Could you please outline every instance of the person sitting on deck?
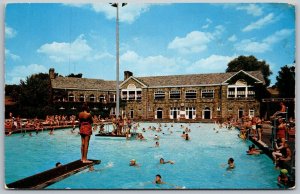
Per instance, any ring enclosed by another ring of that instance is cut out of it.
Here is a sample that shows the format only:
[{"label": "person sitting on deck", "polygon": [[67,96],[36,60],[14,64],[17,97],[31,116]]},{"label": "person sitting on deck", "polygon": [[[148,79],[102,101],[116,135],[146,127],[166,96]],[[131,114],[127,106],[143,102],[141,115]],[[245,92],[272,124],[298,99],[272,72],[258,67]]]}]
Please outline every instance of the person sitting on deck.
[{"label": "person sitting on deck", "polygon": [[162,158],[160,158],[160,164],[168,164],[166,163],[174,164],[174,162],[169,160],[170,161],[164,161],[164,159]]},{"label": "person sitting on deck", "polygon": [[284,147],[284,144],[286,140],[284,139],[286,138],[281,138],[276,140],[278,141],[275,143],[274,149],[275,148],[273,152],[272,153],[273,158],[274,162],[275,163],[276,163],[277,157],[281,157],[282,156],[281,149],[285,148]]},{"label": "person sitting on deck", "polygon": [[277,163],[276,167],[279,168],[284,168],[285,165],[284,164],[290,161],[291,161],[292,157],[292,152],[287,142],[284,143],[284,148],[281,150],[282,156],[277,159]]}]

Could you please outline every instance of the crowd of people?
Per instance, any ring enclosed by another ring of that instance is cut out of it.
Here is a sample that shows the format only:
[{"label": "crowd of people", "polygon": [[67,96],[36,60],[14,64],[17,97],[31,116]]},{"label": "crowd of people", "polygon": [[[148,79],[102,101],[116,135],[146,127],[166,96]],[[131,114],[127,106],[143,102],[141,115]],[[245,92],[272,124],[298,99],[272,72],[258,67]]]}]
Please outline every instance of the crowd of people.
[{"label": "crowd of people", "polygon": [[[49,134],[53,134],[54,128],[56,126],[72,126],[74,132],[76,126],[79,125],[79,133],[81,137],[81,161],[84,163],[93,163],[87,157],[90,138],[92,131],[96,131],[99,126],[99,133],[106,133],[104,129],[104,122],[111,121],[113,128],[110,134],[113,136],[118,136],[125,135],[126,139],[128,140],[132,139],[131,134],[139,129],[139,123],[134,122],[125,116],[113,117],[109,120],[96,115],[92,116],[87,105],[84,104],[78,118],[74,115],[70,116],[60,115],[48,115],[43,122],[36,118],[29,120],[21,120],[19,116],[15,117],[10,113],[10,118],[5,122],[5,127],[15,129],[34,129],[37,131],[42,130],[46,126],[51,126]],[[276,112],[271,118],[275,121],[268,122],[257,116],[251,117],[246,115],[241,118],[237,119],[230,117],[223,123],[216,121],[215,123],[220,129],[224,127],[231,130],[238,126],[240,130],[239,138],[246,140],[250,138],[257,142],[262,141],[263,127],[263,123],[275,124],[276,133],[274,134],[272,155],[275,167],[281,170],[278,179],[278,184],[284,187],[291,184],[289,173],[285,165],[292,160],[293,153],[287,140],[288,135],[290,130],[295,130],[295,122],[291,117],[288,121],[281,115],[285,113],[284,103],[281,103],[281,110]],[[163,135],[169,135],[173,134],[173,124],[170,124],[170,128],[166,123],[162,128],[161,122],[156,125],[158,126],[149,126],[147,129],[143,128],[141,133],[136,133],[135,140],[146,140],[143,134],[148,130],[156,133],[153,138],[155,142],[154,148],[160,146],[160,138],[158,134]],[[191,140],[189,124],[188,126],[181,125],[182,134],[180,136],[183,140],[187,141]],[[246,152],[249,155],[258,155],[264,152],[258,148],[257,149],[253,143]],[[228,165],[227,170],[233,170],[235,166],[233,158],[229,158],[227,163]],[[162,164],[174,164],[175,162],[171,160],[164,161],[164,158],[160,158],[159,163]],[[164,184],[159,173],[155,179],[155,184]],[[129,163],[129,166],[140,167],[136,160],[132,159]],[[213,129],[218,133],[218,129],[214,128]],[[32,136],[31,132],[29,135]]]}]

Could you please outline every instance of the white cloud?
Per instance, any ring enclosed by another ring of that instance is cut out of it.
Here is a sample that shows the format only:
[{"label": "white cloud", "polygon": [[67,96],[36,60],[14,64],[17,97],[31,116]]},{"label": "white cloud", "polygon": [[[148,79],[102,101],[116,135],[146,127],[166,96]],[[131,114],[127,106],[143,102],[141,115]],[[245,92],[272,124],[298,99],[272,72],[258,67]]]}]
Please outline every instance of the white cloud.
[{"label": "white cloud", "polygon": [[82,3],[63,3],[63,5],[67,6],[80,8],[85,7],[87,7],[88,4]]},{"label": "white cloud", "polygon": [[285,39],[290,36],[293,32],[293,30],[289,29],[282,29],[269,36],[261,41],[262,42],[252,40],[250,39],[245,39],[243,40],[239,43],[235,44],[235,48],[240,51],[243,51],[255,53],[263,53],[272,49],[273,44],[275,44]]},{"label": "white cloud", "polygon": [[9,58],[13,60],[13,61],[17,61],[20,60],[20,56],[13,54],[10,50],[6,49],[5,50],[5,57],[8,59]]},{"label": "white cloud", "polygon": [[182,53],[199,53],[207,49],[207,45],[213,38],[213,36],[209,33],[198,31],[193,31],[189,33],[184,37],[175,37],[175,39],[171,42],[169,43],[168,48],[177,50]]},{"label": "white cloud", "polygon": [[246,39],[244,40],[243,40],[239,43],[236,44],[235,47],[237,50],[242,51],[250,52],[255,53],[263,53],[269,50],[270,50],[270,45],[264,42],[259,42],[253,41],[250,39]]},{"label": "white cloud", "polygon": [[233,35],[229,37],[228,40],[228,41],[233,42],[237,41],[237,39],[236,35]]},{"label": "white cloud", "polygon": [[[120,22],[123,22],[132,23],[143,13],[148,11],[150,7],[150,4],[136,3],[132,4],[127,4],[127,5],[123,7],[119,7],[119,18]],[[92,10],[97,13],[103,13],[107,19],[115,19],[116,17],[116,8],[111,6],[109,3],[94,3],[90,4],[76,3],[66,3],[62,5],[80,8],[88,8]]]},{"label": "white cloud", "polygon": [[218,37],[222,35],[222,34],[225,30],[225,27],[222,25],[217,25],[219,26],[215,26],[215,31],[211,34],[215,37]]},{"label": "white cloud", "polygon": [[73,42],[70,43],[66,42],[57,42],[47,43],[41,46],[37,51],[37,52],[46,54],[50,59],[56,62],[65,62],[69,60],[74,61],[78,61],[83,59],[91,55],[92,48],[88,45],[86,40],[84,39],[84,35],[81,34],[80,36],[76,38]]},{"label": "white cloud", "polygon": [[100,52],[102,53],[97,53],[87,59],[90,61],[99,60],[100,59],[111,58],[115,58],[115,56],[107,52],[102,52],[104,53]]},{"label": "white cloud", "polygon": [[276,21],[278,19],[274,18],[274,14],[272,13],[271,13],[266,16],[258,20],[257,21],[250,24],[243,29],[241,30],[244,32],[246,32],[251,31],[255,29],[259,29],[266,25],[270,24]]},{"label": "white cloud", "polygon": [[223,72],[226,70],[227,66],[228,63],[235,58],[237,57],[235,56],[230,56],[214,55],[214,54],[206,58],[201,59],[195,62],[185,70],[188,73],[208,73],[219,72]]},{"label": "white cloud", "polygon": [[272,35],[264,39],[263,41],[269,44],[274,44],[286,38],[292,34],[293,32],[293,30],[289,29],[283,29],[281,30],[276,32]]},{"label": "white cloud", "polygon": [[212,22],[213,21],[208,18],[206,18],[206,24],[202,26],[203,29],[207,29],[210,25]]},{"label": "white cloud", "polygon": [[247,14],[255,16],[259,16],[263,14],[262,8],[258,6],[255,4],[249,4],[247,5],[242,5],[237,7],[236,9],[239,10],[246,10]]},{"label": "white cloud", "polygon": [[161,55],[151,56],[144,57],[137,54],[136,52],[132,51],[128,51],[120,56],[121,68],[124,70],[133,70],[133,73],[137,75],[137,76],[158,75],[166,75],[175,74],[181,67],[181,65],[185,65],[189,62],[181,58],[168,58],[164,56]]},{"label": "white cloud", "polygon": [[36,64],[31,64],[27,66],[23,65],[17,66],[15,66],[12,70],[7,73],[8,77],[10,77],[10,79],[7,79],[6,82],[8,84],[19,84],[21,79],[24,80],[26,79],[26,77],[36,73],[47,73],[48,69],[42,65]]},{"label": "white cloud", "polygon": [[[143,13],[149,10],[150,5],[149,4],[145,4],[137,3],[135,4],[129,4],[121,8],[119,8],[119,18],[120,22],[123,22],[132,23]],[[99,4],[95,3],[93,4],[92,5],[92,9],[96,12],[100,12],[104,13],[107,19],[112,19],[116,18],[116,8],[111,6],[108,4]]]},{"label": "white cloud", "polygon": [[17,31],[14,29],[6,25],[5,26],[5,37],[8,38],[12,38],[16,36],[17,35]]}]

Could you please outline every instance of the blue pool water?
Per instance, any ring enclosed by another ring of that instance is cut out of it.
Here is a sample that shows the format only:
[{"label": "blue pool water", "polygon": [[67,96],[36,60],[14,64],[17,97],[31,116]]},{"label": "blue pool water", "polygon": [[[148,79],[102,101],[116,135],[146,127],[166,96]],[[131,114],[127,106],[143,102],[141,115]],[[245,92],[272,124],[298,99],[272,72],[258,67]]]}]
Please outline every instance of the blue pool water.
[{"label": "blue pool water", "polygon": [[[138,132],[145,126],[146,130],[144,134],[146,141],[133,140],[127,141],[121,138],[112,138],[96,137],[92,135],[89,148],[88,159],[101,159],[101,165],[95,165],[95,171],[91,172],[87,170],[78,173],[48,187],[45,189],[169,189],[173,189],[177,186],[186,189],[278,189],[277,182],[278,171],[274,169],[272,162],[266,155],[250,156],[245,154],[250,143],[237,138],[238,130],[218,129],[218,133],[212,129],[217,127],[213,124],[191,124],[190,141],[183,140],[180,136],[183,130],[179,123],[166,127],[162,124],[163,131],[159,133],[147,130],[148,126],[159,126],[155,123],[141,123]],[[32,137],[18,134],[5,138],[5,182],[9,183],[54,167],[58,161],[64,164],[80,159],[80,136],[71,133],[69,129],[55,131],[55,135],[50,135],[46,132],[40,133],[36,136],[34,132]],[[229,157],[234,157],[236,167],[233,171],[226,171],[227,161]],[[156,174],[160,174],[167,184],[163,185],[152,184]],[[159,160],[162,156],[166,160],[174,160],[176,164],[159,164]],[[155,142],[153,138],[155,134],[160,136],[160,147],[154,147]],[[132,159],[136,159],[140,167],[130,167],[128,162]],[[166,129],[172,129],[173,135]],[[181,124],[187,126],[189,124]]]}]

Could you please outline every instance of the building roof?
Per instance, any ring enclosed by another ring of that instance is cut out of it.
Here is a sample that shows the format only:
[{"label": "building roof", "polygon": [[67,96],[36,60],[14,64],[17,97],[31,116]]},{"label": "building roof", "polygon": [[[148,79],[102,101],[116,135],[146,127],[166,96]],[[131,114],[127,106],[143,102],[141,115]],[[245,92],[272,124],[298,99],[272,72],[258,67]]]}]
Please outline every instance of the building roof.
[{"label": "building roof", "polygon": [[[232,77],[238,73],[239,72],[229,72],[227,73],[220,73],[198,74],[179,75],[163,76],[158,76],[140,77],[136,77],[136,78],[149,87],[170,86],[174,86],[191,85],[189,86],[198,85],[210,85],[221,84],[228,80]],[[259,71],[247,71],[249,72],[239,71],[250,75],[251,76],[255,78],[260,82],[264,84],[264,79],[262,73]]]},{"label": "building roof", "polygon": [[105,90],[103,91],[110,90],[115,90],[116,88],[116,81],[108,81],[101,79],[78,78],[72,77],[56,77],[55,79],[51,79],[51,82],[52,88],[59,89],[71,89],[90,90]]},{"label": "building roof", "polygon": [[279,92],[278,88],[274,87],[275,88],[271,87],[268,87],[267,90],[271,95],[273,97],[278,97],[279,96]]},{"label": "building roof", "polygon": [[[199,74],[176,75],[162,76],[156,76],[140,77],[136,77],[132,76],[120,83],[122,85],[130,79],[135,78],[146,86],[149,87],[156,87],[179,86],[184,86],[207,85],[213,85],[225,83],[237,74],[242,73],[248,74],[251,77],[264,84],[264,79],[262,73],[259,71],[249,71],[247,72],[243,71],[238,72],[219,73]],[[51,79],[52,88],[59,89],[96,90],[116,90],[116,81],[108,81],[101,79],[76,78],[73,77],[56,77],[55,79]]]}]

